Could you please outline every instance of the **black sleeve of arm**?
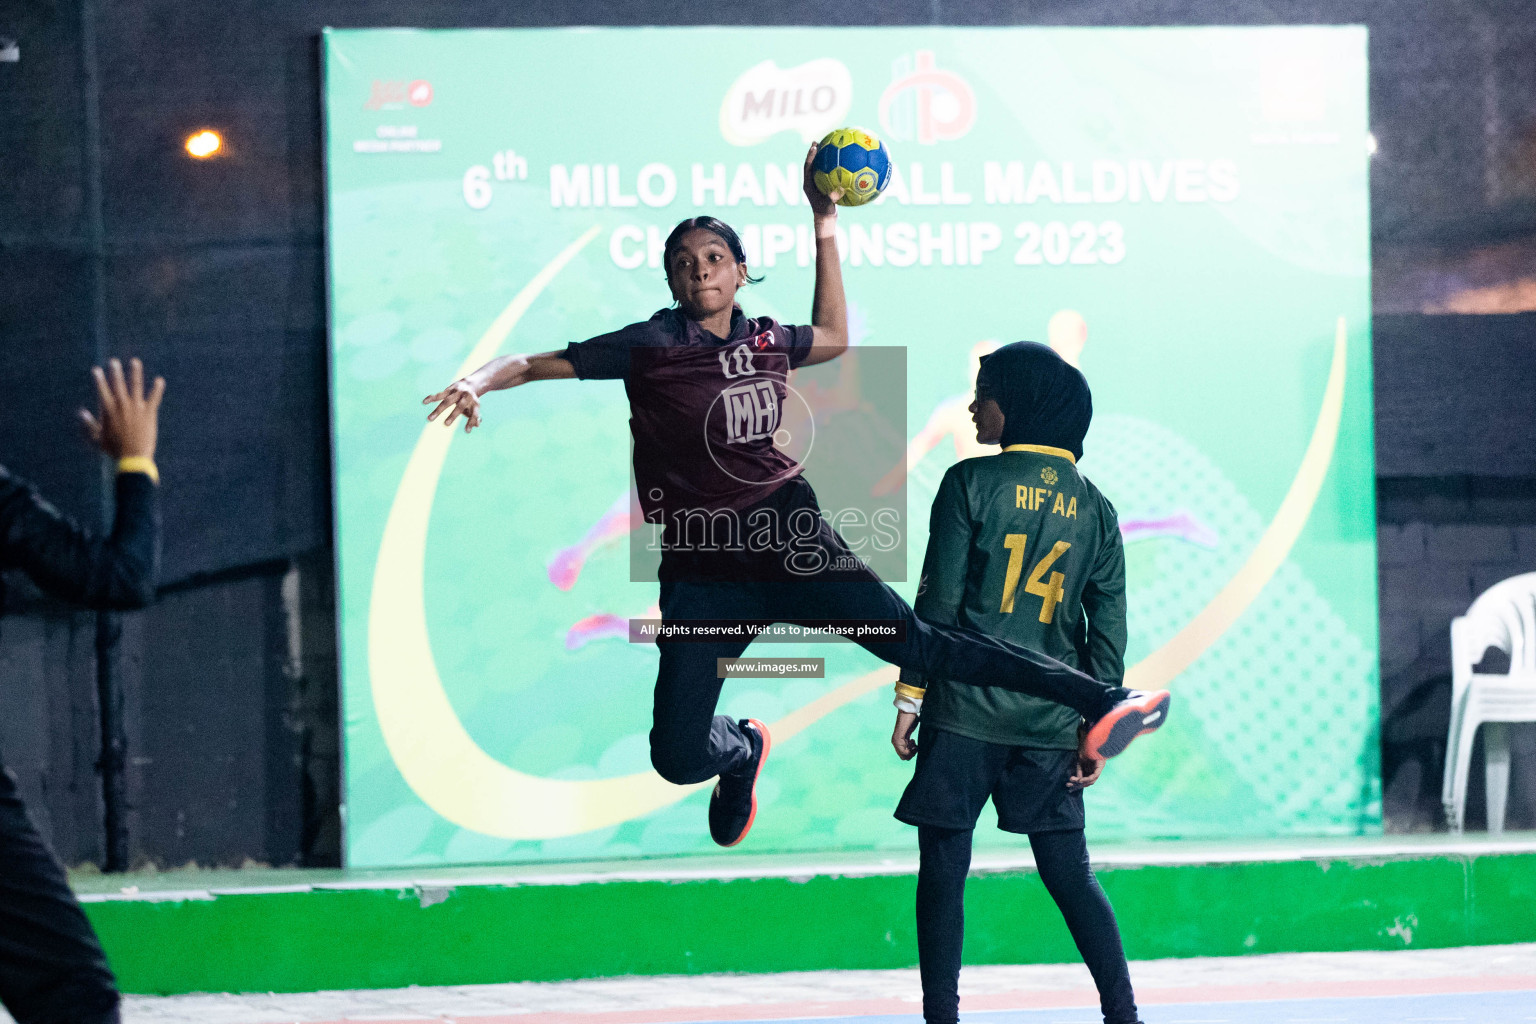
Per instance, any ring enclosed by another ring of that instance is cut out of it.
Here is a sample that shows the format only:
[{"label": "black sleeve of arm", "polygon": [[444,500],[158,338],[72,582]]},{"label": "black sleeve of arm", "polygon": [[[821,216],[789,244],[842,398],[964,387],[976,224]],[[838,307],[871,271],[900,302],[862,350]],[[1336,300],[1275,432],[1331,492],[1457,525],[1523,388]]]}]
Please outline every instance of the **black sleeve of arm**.
[{"label": "black sleeve of arm", "polygon": [[585,341],[570,343],[561,355],[575,367],[577,379],[622,379],[628,376],[631,364],[630,348],[640,340],[647,324],[633,324],[614,332],[594,337]]},{"label": "black sleeve of arm", "polygon": [[1083,670],[1101,682],[1113,686],[1120,686],[1125,674],[1124,657],[1128,638],[1124,547],[1117,520],[1111,510],[1101,552],[1082,593],[1082,603],[1086,618],[1085,637],[1079,649],[1084,656]]},{"label": "black sleeve of arm", "polygon": [[28,485],[0,469],[0,565],[22,569],[44,592],[94,609],[123,610],[145,607],[154,600],[158,579],[160,531],[157,485],[144,473],[117,474],[115,520],[110,536],[98,538],[63,515]]},{"label": "black sleeve of arm", "polygon": [[809,354],[813,344],[814,328],[809,325],[784,326],[788,340],[790,364],[792,368],[801,366]]}]

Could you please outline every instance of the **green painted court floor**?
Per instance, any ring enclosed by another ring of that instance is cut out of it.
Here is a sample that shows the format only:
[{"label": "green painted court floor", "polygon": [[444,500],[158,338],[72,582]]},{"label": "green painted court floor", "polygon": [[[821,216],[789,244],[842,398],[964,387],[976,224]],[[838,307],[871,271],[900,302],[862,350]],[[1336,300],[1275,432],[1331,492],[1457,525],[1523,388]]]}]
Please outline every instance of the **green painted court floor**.
[{"label": "green painted court floor", "polygon": [[[70,884],[84,898],[113,898],[131,894],[280,890],[408,885],[486,884],[504,880],[527,884],[676,877],[723,878],[800,875],[830,870],[848,873],[914,873],[918,857],[914,850],[817,852],[805,854],[723,853],[711,856],[657,857],[620,860],[376,869],[246,867],[242,868],[185,868],[112,874],[71,871]],[[1089,843],[1095,867],[1289,861],[1354,857],[1468,856],[1536,852],[1536,832],[1507,832],[1499,837],[1476,832],[1457,837],[1442,834],[1209,841],[1172,840],[1137,843]],[[972,870],[993,870],[1030,862],[1027,849],[977,851]]]},{"label": "green painted court floor", "polygon": [[[149,996],[209,992],[307,992],[657,976],[905,969],[917,963],[913,908],[916,856],[911,850],[809,857],[758,855],[374,872],[212,871],[78,879],[81,899],[125,992]],[[1536,836],[1392,837],[1221,844],[1170,842],[1093,850],[1099,879],[1118,913],[1127,954],[1138,960],[1438,948],[1536,942]],[[993,852],[976,857],[966,895],[966,964],[1069,964],[1078,954],[1026,851]],[[742,927],[742,907],[755,907],[752,928]]]}]

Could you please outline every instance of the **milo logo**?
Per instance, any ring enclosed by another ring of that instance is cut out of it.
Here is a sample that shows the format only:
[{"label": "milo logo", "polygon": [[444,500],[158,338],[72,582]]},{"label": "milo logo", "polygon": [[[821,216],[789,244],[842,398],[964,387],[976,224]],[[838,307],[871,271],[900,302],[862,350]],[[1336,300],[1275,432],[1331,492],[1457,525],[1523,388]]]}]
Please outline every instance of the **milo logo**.
[{"label": "milo logo", "polygon": [[851,105],[852,82],[850,72],[841,61],[823,57],[791,68],[780,68],[771,60],[757,64],[740,75],[727,91],[720,110],[720,127],[724,139],[733,145],[746,146],[758,144],[783,131],[796,131],[807,144],[843,122]]}]

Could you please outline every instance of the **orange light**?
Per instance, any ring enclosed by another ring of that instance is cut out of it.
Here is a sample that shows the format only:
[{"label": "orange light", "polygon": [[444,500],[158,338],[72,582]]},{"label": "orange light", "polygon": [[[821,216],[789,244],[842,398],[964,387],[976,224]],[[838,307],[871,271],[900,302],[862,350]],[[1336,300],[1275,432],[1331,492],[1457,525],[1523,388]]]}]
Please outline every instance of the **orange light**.
[{"label": "orange light", "polygon": [[185,148],[188,154],[197,159],[207,159],[220,151],[222,146],[222,139],[217,132],[205,129],[192,134],[186,139]]}]

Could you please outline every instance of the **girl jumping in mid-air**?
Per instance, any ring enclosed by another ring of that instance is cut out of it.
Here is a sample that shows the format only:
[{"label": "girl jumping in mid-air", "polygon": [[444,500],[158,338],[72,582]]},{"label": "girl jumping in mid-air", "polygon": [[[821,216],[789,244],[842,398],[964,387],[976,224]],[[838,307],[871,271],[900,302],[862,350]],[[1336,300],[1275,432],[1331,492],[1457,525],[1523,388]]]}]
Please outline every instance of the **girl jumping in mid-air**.
[{"label": "girl jumping in mid-air", "polygon": [[[970,630],[929,625],[858,559],[824,519],[801,467],[774,445],[790,370],[836,358],[847,346],[846,308],[835,236],[837,206],[811,180],[814,145],[806,157],[804,190],[813,214],[817,253],[811,326],[787,327],[767,318],[748,318],[736,304],[737,291],[752,281],[737,232],[712,216],[689,217],[672,230],[663,248],[664,271],[675,305],[642,322],[547,353],[500,357],[425,400],[449,427],[462,415],[467,432],[481,424],[480,397],[487,392],[550,379],[623,379],[630,404],[634,475],[644,519],[662,526],[659,602],[664,626],[698,620],[744,620],[820,624],[839,621],[897,622],[904,631],[897,639],[855,640],[880,659],[925,675],[1030,694],[1070,707],[1092,724],[1085,744],[1098,756],[1113,756],[1145,729],[1161,698],[1105,684],[1042,654]],[[711,835],[719,845],[732,846],[744,839],[756,816],[755,784],[772,741],[764,724],[754,719],[738,721],[714,714],[722,685],[716,659],[740,657],[751,637],[696,642],[660,638],[651,738],[651,763],[666,780],[683,786],[719,777],[708,808]]]}]

